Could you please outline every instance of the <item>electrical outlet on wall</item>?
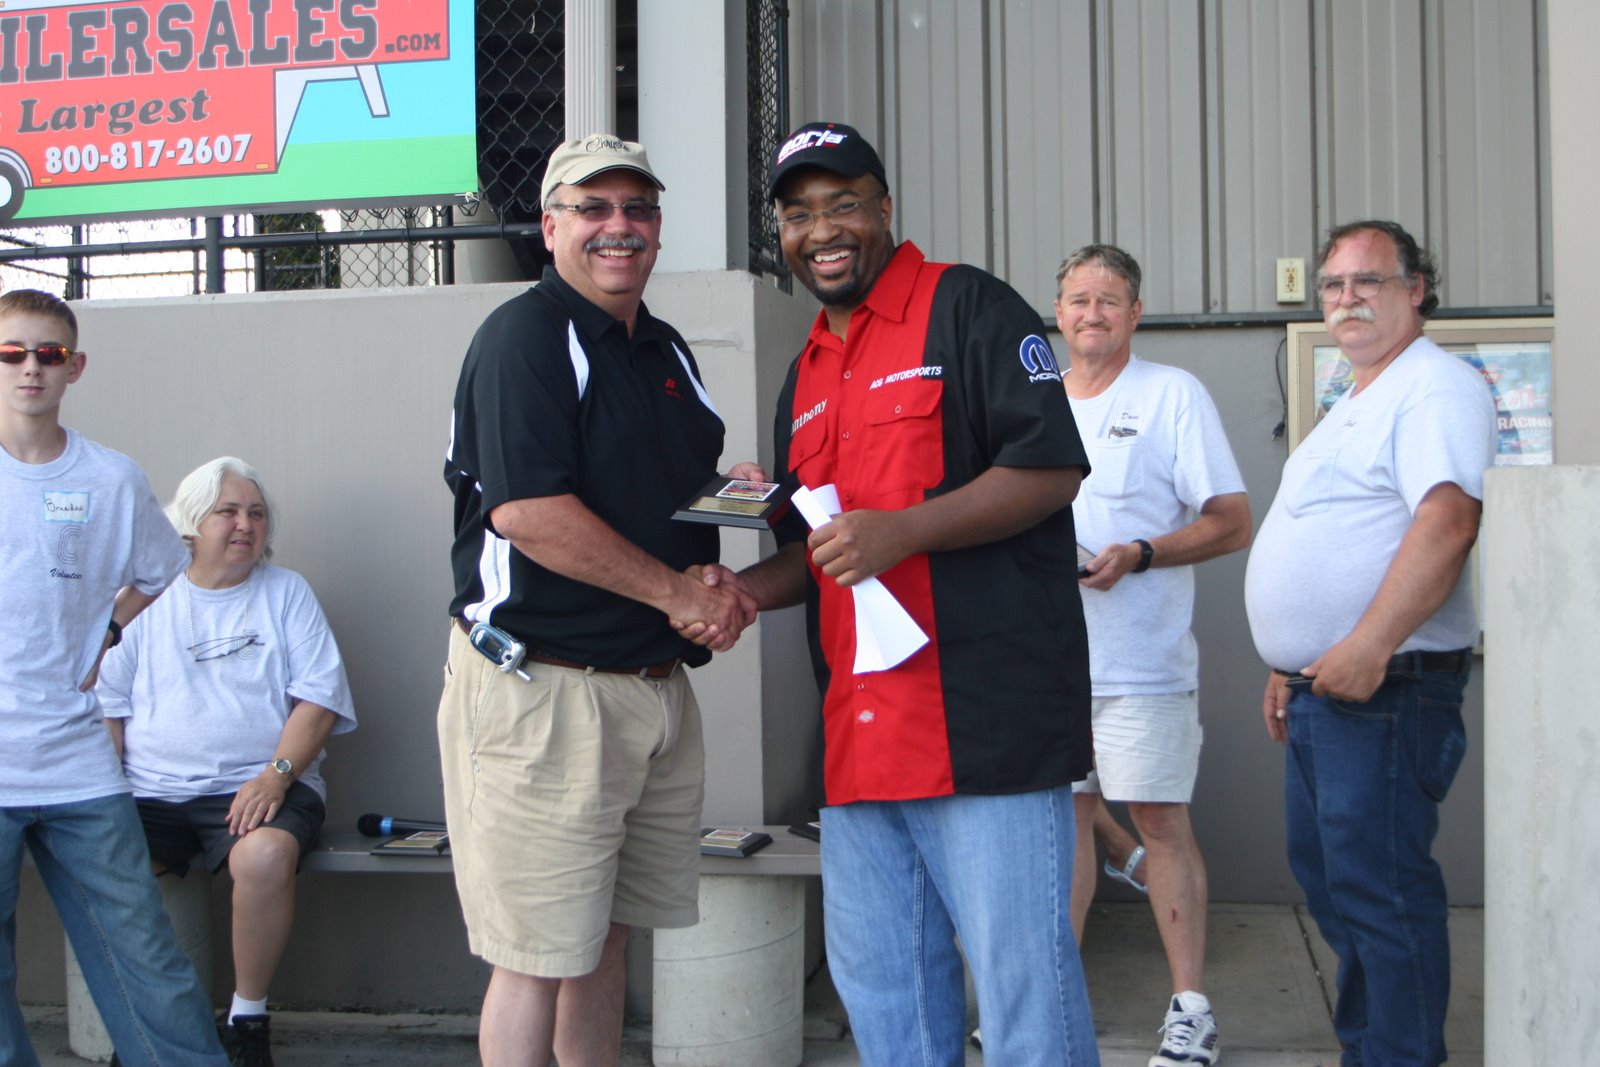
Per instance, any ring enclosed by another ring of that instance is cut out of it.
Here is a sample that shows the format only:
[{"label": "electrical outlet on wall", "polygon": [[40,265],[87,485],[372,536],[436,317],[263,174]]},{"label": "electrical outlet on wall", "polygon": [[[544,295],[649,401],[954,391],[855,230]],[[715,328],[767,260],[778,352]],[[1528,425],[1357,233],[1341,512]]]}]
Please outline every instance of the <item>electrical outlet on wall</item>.
[{"label": "electrical outlet on wall", "polygon": [[1305,270],[1305,261],[1302,257],[1276,259],[1276,298],[1279,303],[1304,303],[1306,293]]}]

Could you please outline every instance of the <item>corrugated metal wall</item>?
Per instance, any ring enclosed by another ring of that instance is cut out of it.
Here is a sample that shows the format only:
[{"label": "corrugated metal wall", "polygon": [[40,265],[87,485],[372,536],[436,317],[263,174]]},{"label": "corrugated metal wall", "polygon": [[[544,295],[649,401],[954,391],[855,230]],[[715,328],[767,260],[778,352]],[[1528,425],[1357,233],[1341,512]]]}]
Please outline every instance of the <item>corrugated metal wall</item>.
[{"label": "corrugated metal wall", "polygon": [[1286,309],[1275,301],[1274,261],[1281,256],[1313,257],[1320,236],[1332,223],[1373,215],[1399,219],[1440,255],[1446,307],[1508,307],[1551,303],[1544,0],[810,0],[792,0],[796,123],[826,117],[855,124],[881,147],[894,189],[899,230],[935,257],[986,265],[1045,307],[1063,253],[1089,240],[1109,240],[1131,250],[1146,268],[1146,313],[1231,314]]}]

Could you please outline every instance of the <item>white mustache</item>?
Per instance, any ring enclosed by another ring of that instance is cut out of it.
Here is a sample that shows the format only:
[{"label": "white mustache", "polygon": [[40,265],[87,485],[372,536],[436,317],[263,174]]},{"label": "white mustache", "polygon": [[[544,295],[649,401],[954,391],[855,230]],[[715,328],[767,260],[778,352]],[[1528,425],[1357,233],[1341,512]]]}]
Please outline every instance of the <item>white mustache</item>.
[{"label": "white mustache", "polygon": [[1376,320],[1371,306],[1364,304],[1336,308],[1328,317],[1327,324],[1330,329],[1347,320],[1352,319],[1370,323]]},{"label": "white mustache", "polygon": [[591,238],[584,246],[584,252],[592,252],[600,250],[617,250],[644,251],[648,249],[648,244],[642,237],[632,234],[624,236],[602,234]]}]

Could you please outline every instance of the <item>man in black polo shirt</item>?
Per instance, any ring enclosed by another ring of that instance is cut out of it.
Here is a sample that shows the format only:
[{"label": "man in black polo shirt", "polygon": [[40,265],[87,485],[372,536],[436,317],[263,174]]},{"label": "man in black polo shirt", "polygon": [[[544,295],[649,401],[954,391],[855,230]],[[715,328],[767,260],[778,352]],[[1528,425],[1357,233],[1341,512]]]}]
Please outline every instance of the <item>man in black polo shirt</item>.
[{"label": "man in black polo shirt", "polygon": [[[724,433],[682,336],[643,307],[642,295],[660,244],[659,182],[639,144],[593,134],[556,149],[542,185],[543,236],[555,259],[537,286],[493,311],[472,340],[457,387],[445,477],[455,497],[453,622],[439,724],[445,798],[458,889],[473,951],[494,965],[479,1026],[483,1064],[616,1064],[620,1048],[624,950],[629,926],[679,927],[697,922],[697,848],[704,778],[699,711],[683,670],[732,645],[754,608],[731,588],[712,587],[684,572],[719,557],[716,527],[672,522],[673,510],[715,474]],[[475,624],[487,624],[526,649],[521,665],[493,663],[467,636]],[[676,634],[668,618],[696,622],[697,645]]]}]

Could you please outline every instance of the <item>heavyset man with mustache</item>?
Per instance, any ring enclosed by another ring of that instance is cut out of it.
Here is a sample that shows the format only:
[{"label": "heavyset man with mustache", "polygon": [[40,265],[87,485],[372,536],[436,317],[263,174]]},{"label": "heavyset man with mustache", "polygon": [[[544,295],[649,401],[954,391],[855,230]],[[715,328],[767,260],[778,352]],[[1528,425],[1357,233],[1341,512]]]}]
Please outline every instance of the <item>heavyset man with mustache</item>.
[{"label": "heavyset man with mustache", "polygon": [[1465,562],[1478,530],[1484,473],[1496,451],[1495,405],[1479,374],[1423,336],[1423,319],[1438,305],[1438,277],[1430,256],[1397,223],[1365,220],[1337,227],[1320,252],[1318,284],[1327,326],[1353,371],[1354,384],[1292,453],[1249,560],[1244,594],[1254,641],[1271,672],[1262,709],[1270,737],[1287,744],[1286,799],[1289,859],[1322,935],[1340,958],[1334,1023],[1346,1067],[1431,1067],[1446,1060],[1443,1029],[1450,982],[1446,897],[1441,871],[1430,855],[1442,802],[1467,746],[1460,710],[1478,628]]},{"label": "heavyset man with mustache", "polygon": [[[659,249],[661,184],[639,144],[593,134],[554,151],[541,190],[543,237],[555,260],[537,286],[496,309],[479,329],[463,362],[444,474],[456,500],[451,643],[438,719],[446,808],[458,889],[473,951],[494,965],[480,1024],[480,1052],[486,1066],[546,1067],[554,1053],[564,1067],[611,1067],[618,1061],[628,926],[677,927],[695,924],[703,762],[699,711],[684,671],[732,644],[752,612],[732,589],[712,587],[683,571],[718,559],[717,528],[670,521],[673,510],[714,476],[724,433],[681,334],[649,313],[641,298]],[[470,644],[467,631],[477,622],[492,625],[527,647],[520,673],[505,673]],[[675,633],[668,618],[698,625],[696,644]]]}]

